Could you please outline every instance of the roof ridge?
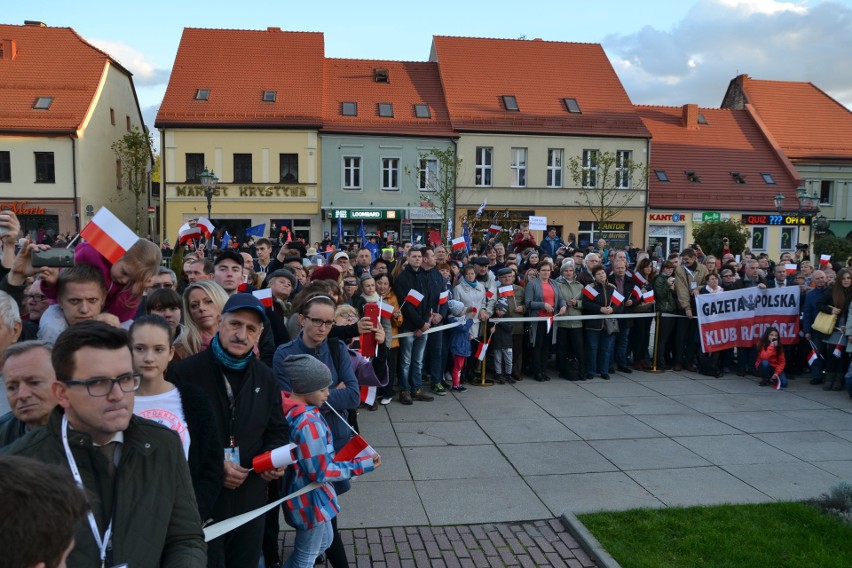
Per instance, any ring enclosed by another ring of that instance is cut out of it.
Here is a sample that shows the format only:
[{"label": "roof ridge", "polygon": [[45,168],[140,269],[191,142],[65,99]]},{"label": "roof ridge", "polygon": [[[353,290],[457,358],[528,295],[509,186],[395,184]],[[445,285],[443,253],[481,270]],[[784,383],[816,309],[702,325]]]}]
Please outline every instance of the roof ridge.
[{"label": "roof ridge", "polygon": [[546,40],[539,38],[535,38],[531,39],[527,38],[506,38],[492,37],[470,36],[433,35],[433,39],[437,38],[458,39],[469,39],[495,41],[504,41],[523,42],[536,43],[559,44],[582,45],[601,45],[601,42],[575,42],[552,40]]},{"label": "roof ridge", "polygon": [[425,64],[437,66],[437,62],[416,60],[406,60],[384,59],[370,59],[352,58],[330,57],[324,57],[328,61],[347,61],[360,62],[391,63],[406,63]]},{"label": "roof ridge", "polygon": [[309,31],[287,30],[280,29],[275,26],[268,26],[276,29],[271,31],[269,28],[265,29],[228,28],[205,28],[188,26],[184,27],[184,31],[188,30],[201,31],[216,31],[239,32],[273,33],[304,34],[324,35],[324,31]]}]

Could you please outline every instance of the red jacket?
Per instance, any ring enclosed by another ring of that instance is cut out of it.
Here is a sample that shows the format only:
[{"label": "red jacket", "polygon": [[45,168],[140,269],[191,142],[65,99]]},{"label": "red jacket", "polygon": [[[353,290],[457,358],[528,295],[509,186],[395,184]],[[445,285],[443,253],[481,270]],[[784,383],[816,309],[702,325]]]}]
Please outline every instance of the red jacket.
[{"label": "red jacket", "polygon": [[784,371],[785,365],[785,358],[783,346],[776,347],[771,344],[757,352],[755,367],[757,368],[763,360],[767,360],[774,370],[774,374],[779,375]]}]

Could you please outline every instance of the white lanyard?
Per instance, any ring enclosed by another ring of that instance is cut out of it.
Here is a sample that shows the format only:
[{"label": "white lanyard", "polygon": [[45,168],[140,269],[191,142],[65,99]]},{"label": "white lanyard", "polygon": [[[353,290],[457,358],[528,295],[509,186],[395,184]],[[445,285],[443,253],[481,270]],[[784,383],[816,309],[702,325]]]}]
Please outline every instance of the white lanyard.
[{"label": "white lanyard", "polygon": [[[92,533],[100,552],[101,567],[105,565],[106,550],[110,540],[112,524],[111,518],[102,540],[91,508],[90,508],[87,514],[88,521]],[[85,490],[76,462],[72,454],[68,440],[68,423],[67,416],[63,416],[62,425],[61,429],[63,445],[72,475],[75,481],[81,489]]]}]

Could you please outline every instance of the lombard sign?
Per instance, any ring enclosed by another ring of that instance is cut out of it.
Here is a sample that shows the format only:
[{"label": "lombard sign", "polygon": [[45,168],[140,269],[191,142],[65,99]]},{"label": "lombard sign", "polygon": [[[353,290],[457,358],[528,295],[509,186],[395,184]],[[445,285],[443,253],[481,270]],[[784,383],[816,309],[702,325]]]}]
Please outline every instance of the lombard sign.
[{"label": "lombard sign", "polygon": [[338,218],[346,220],[396,220],[400,218],[398,210],[350,210],[341,210],[337,209],[332,211],[332,218],[336,219]]},{"label": "lombard sign", "polygon": [[679,213],[649,213],[649,221],[665,221],[677,223],[684,222],[686,221],[686,215]]}]

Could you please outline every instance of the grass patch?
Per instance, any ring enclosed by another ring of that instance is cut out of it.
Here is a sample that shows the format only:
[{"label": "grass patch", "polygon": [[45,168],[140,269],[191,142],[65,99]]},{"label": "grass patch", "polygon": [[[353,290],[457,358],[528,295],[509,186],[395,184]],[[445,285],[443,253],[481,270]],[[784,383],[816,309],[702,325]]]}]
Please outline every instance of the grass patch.
[{"label": "grass patch", "polygon": [[766,503],[768,504],[656,509],[644,509],[622,512],[579,515],[580,519],[623,568],[694,568],[698,567],[729,568],[795,567],[846,568],[852,565],[852,528],[833,517],[823,515],[815,507],[800,503]]}]

